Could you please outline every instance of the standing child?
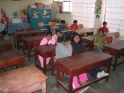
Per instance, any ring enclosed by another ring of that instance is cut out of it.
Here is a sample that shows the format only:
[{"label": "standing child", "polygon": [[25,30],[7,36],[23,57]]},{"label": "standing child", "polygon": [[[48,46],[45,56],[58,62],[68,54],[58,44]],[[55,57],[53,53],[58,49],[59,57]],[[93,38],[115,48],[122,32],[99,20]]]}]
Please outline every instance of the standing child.
[{"label": "standing child", "polygon": [[78,23],[77,20],[74,20],[72,26],[71,24],[70,30],[78,30],[79,28],[77,24]]},{"label": "standing child", "polygon": [[[46,37],[45,37],[41,40],[40,45],[45,45],[52,44],[53,45],[57,43],[55,37],[53,37],[51,32],[47,32],[46,35]],[[44,63],[43,65],[44,61],[43,63],[43,57],[42,56],[38,56],[40,61],[41,67],[44,68]],[[49,56],[46,60],[46,64],[48,64],[50,60],[50,58]]]},{"label": "standing child", "polygon": [[[59,41],[59,43],[57,43],[56,50],[56,57],[57,59],[60,58],[71,56],[72,56],[72,48],[70,40],[71,39],[67,36],[69,35],[64,34],[64,36],[63,34]],[[77,88],[81,86],[80,85],[78,82],[77,76],[73,77],[73,88]],[[80,80],[82,83],[86,81],[87,79],[88,81],[86,74],[83,74],[79,75]],[[86,88],[82,88],[84,89],[80,91],[83,92],[89,88],[87,87]],[[79,93],[81,92],[76,92]]]}]

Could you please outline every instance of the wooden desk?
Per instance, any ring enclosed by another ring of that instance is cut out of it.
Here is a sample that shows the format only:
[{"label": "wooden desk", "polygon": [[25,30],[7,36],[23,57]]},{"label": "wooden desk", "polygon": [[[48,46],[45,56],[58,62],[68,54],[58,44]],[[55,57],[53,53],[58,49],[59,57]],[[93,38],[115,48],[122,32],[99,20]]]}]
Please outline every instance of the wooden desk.
[{"label": "wooden desk", "polygon": [[0,51],[8,50],[12,50],[13,48],[12,47],[12,43],[8,40],[3,40],[1,41],[0,42]]},{"label": "wooden desk", "polygon": [[36,36],[46,35],[45,34],[45,33],[46,32],[42,31],[38,30],[40,31],[27,31],[15,32],[14,37],[14,45],[16,48],[16,45],[19,51],[19,47],[20,39],[23,37]]},{"label": "wooden desk", "polygon": [[22,64],[21,65],[23,68],[24,64],[24,56],[20,51],[16,50],[8,50],[10,51],[6,51],[0,52],[0,68],[4,68],[4,71],[7,71],[7,67],[18,65]]},{"label": "wooden desk", "polygon": [[33,65],[29,66],[28,66],[14,70],[5,72],[4,73],[0,73],[0,93],[31,93],[40,89],[42,89],[42,93],[46,93],[46,79],[49,78],[45,75]]},{"label": "wooden desk", "polygon": [[[52,59],[52,50],[54,49],[55,51],[56,45],[45,45],[43,46],[35,46],[35,64],[43,70],[46,75],[46,71],[52,70],[52,68],[48,68],[47,70],[46,66],[46,59],[47,57],[51,57]],[[42,65],[38,64],[38,55],[42,56],[44,61],[44,68],[41,68],[41,66]]]},{"label": "wooden desk", "polygon": [[[68,90],[68,93],[72,93],[80,89],[90,85],[101,80],[106,78],[106,81],[108,81],[108,76],[100,78],[88,83],[87,85],[83,86],[82,86],[79,88],[73,90],[72,85],[73,77],[92,70],[103,66],[106,65],[107,65],[107,71],[105,72],[109,73],[110,69],[110,67],[112,56],[101,52],[95,50],[95,51],[86,52],[81,54],[72,56],[59,59],[57,59],[58,64],[57,77],[57,86],[58,88],[60,84],[67,92]],[[64,72],[65,73],[70,76],[69,81],[69,87],[66,87],[60,80],[60,71]]]},{"label": "wooden desk", "polygon": [[[27,55],[28,56],[28,60],[30,60],[30,57],[35,55],[31,55],[31,48],[33,48],[35,46],[39,45],[41,41],[45,36],[35,36],[33,37],[26,37],[22,38],[23,40],[23,53]],[[27,47],[28,51],[27,54],[25,50],[26,50]]]},{"label": "wooden desk", "polygon": [[93,44],[95,37],[96,36],[88,36],[84,37],[80,37],[82,38],[82,42],[90,46],[90,50],[92,50]]},{"label": "wooden desk", "polygon": [[120,41],[114,42],[110,44],[107,44],[105,45],[103,50],[105,51],[103,52],[107,52],[115,56],[115,60],[114,64],[110,64],[115,67],[113,69],[114,71],[116,69],[116,65],[117,66],[124,62],[124,61],[117,64],[117,59],[118,59],[120,54],[124,53],[124,40]]},{"label": "wooden desk", "polygon": [[0,34],[0,40],[3,40],[3,36],[4,35]]}]

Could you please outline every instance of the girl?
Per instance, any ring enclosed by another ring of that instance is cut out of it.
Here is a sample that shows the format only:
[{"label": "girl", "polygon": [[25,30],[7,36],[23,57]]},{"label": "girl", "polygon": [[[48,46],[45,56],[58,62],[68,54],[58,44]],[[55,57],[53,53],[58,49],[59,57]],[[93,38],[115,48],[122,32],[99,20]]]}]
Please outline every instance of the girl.
[{"label": "girl", "polygon": [[60,36],[62,35],[60,30],[56,29],[55,32],[56,30],[56,34],[54,35],[56,42],[58,41],[58,37],[62,37]]},{"label": "girl", "polygon": [[106,37],[104,35],[104,31],[103,30],[99,30],[98,32],[98,36],[96,36],[94,41],[95,49],[101,52],[103,51],[103,47],[107,42]]},{"label": "girl", "polygon": [[74,20],[72,26],[71,24],[70,30],[78,30],[79,28],[77,24],[77,20]]},{"label": "girl", "polygon": [[[72,42],[73,50],[73,54],[79,54],[84,52],[84,49],[83,44],[81,40],[81,38],[78,33],[74,35]],[[107,76],[109,74],[104,72],[105,71],[100,71],[102,70],[98,68],[93,70],[92,70],[87,73],[95,78],[100,78],[104,76]]]},{"label": "girl", "polygon": [[[51,32],[47,32],[46,35],[46,37],[45,37],[41,40],[40,45],[44,45],[51,44],[53,45],[57,43],[55,37],[53,37]],[[38,56],[40,61],[41,67],[44,68],[44,63],[43,65],[44,61],[43,63],[43,57],[42,56]],[[46,64],[48,64],[50,59],[50,58],[49,56],[46,60]]]},{"label": "girl", "polygon": [[[60,58],[71,56],[72,56],[72,48],[70,40],[71,39],[67,36],[69,35],[63,34],[61,38],[60,37],[59,42],[56,47],[56,57],[57,59]],[[81,86],[80,85],[78,82],[77,76],[73,77],[73,88],[77,88]],[[85,73],[80,75],[79,76],[81,82],[86,82],[84,81],[88,80],[86,74]],[[83,92],[89,88],[87,87],[85,88],[84,88],[80,91]],[[76,92],[79,93],[81,92]]]}]

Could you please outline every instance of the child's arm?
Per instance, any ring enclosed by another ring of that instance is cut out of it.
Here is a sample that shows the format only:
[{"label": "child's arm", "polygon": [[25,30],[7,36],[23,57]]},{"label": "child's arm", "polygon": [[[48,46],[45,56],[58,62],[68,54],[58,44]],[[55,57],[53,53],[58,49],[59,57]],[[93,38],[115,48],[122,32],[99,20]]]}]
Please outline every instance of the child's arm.
[{"label": "child's arm", "polygon": [[43,38],[40,43],[40,45],[46,45],[48,42],[49,41],[45,38]]},{"label": "child's arm", "polygon": [[78,54],[75,49],[73,45],[72,44],[73,54],[74,55]]},{"label": "child's arm", "polygon": [[95,37],[94,44],[95,45],[99,45],[98,37]]},{"label": "child's arm", "polygon": [[52,35],[51,44],[53,45],[57,43],[56,40],[57,39],[53,36]]}]

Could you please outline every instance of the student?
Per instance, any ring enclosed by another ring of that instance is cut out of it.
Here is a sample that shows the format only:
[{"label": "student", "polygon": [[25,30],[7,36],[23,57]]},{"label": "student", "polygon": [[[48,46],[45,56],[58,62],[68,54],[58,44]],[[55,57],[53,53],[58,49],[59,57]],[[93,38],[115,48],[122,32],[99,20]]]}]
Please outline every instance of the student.
[{"label": "student", "polygon": [[[75,34],[72,41],[73,53],[74,54],[80,54],[84,52],[85,51],[83,45],[82,40],[81,42],[81,38],[78,33],[76,34],[75,32]],[[95,78],[100,78],[104,76],[107,76],[109,74],[104,72],[105,71],[100,71],[102,70],[98,68],[93,70],[92,70],[87,73]]]},{"label": "student", "polygon": [[69,28],[65,25],[65,21],[63,20],[61,20],[61,24],[58,29],[63,33],[63,31],[67,31],[68,29]]},{"label": "student", "polygon": [[77,24],[78,23],[77,20],[74,20],[72,26],[71,24],[70,30],[78,30],[79,28]]},{"label": "student", "polygon": [[[47,32],[46,35],[46,37],[45,37],[41,40],[40,45],[45,45],[52,44],[53,45],[57,43],[55,37],[53,37],[51,32]],[[40,62],[42,68],[44,68],[43,59],[43,57],[38,55]],[[46,64],[48,64],[50,59],[50,57],[46,58]]]},{"label": "student", "polygon": [[56,40],[56,43],[58,41],[58,37],[61,37],[62,35],[60,30],[57,29],[55,30],[56,32],[54,36]]},{"label": "student", "polygon": [[100,30],[103,30],[105,35],[107,35],[105,34],[109,32],[109,29],[105,26],[107,26],[107,22],[103,22],[103,27],[100,28]]},{"label": "student", "polygon": [[[59,43],[57,43],[56,50],[56,57],[57,59],[60,58],[71,56],[72,56],[72,48],[70,40],[71,39],[67,36],[69,35],[63,34],[61,38],[59,39]],[[73,77],[73,88],[77,88],[81,86],[80,85],[78,81],[77,76]],[[86,82],[84,81],[88,80],[86,73],[80,75],[79,76],[81,83]],[[83,92],[89,88],[87,87],[85,88],[84,88],[80,91]],[[76,92],[79,93],[81,92]]]},{"label": "student", "polygon": [[94,41],[95,49],[101,52],[103,51],[103,48],[104,46],[107,42],[106,37],[104,35],[104,31],[103,30],[99,30],[98,33],[98,35],[96,36]]}]

